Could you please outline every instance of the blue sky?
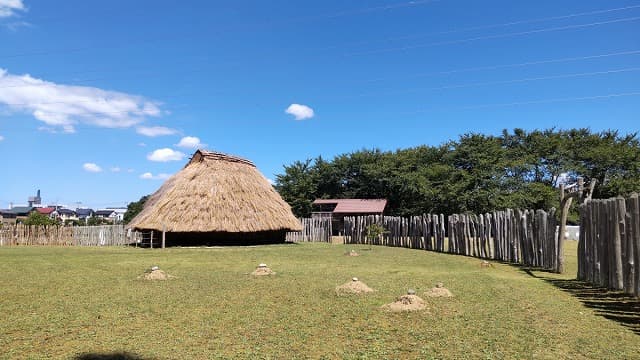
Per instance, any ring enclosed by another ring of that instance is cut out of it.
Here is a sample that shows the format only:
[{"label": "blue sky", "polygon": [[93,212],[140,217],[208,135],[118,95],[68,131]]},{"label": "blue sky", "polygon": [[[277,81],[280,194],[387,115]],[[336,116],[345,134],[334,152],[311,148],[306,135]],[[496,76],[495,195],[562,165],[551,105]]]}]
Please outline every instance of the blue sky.
[{"label": "blue sky", "polygon": [[84,1],[0,0],[0,208],[23,203],[40,188],[44,202],[95,207],[122,206],[156,190],[167,175],[180,171],[197,145],[252,159],[267,178],[274,179],[284,165],[320,155],[326,158],[364,148],[398,149],[422,144],[437,145],[468,132],[497,134],[504,128],[589,127],[593,130],[618,129],[624,133],[640,131],[640,1],[540,0],[536,1],[476,0],[405,1],[397,0],[355,1]]}]

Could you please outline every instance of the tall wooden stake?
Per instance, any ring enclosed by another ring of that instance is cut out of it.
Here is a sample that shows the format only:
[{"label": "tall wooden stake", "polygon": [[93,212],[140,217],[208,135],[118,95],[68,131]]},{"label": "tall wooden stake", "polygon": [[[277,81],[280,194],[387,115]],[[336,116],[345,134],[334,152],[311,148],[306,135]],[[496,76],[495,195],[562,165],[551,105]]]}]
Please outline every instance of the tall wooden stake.
[{"label": "tall wooden stake", "polygon": [[564,184],[560,184],[560,200],[561,216],[560,214],[561,221],[559,225],[556,254],[557,256],[557,265],[555,271],[558,273],[564,273],[564,235],[566,231],[566,223],[569,211],[573,198],[577,198],[579,205],[590,201],[596,184],[596,179],[592,179],[585,195],[584,192],[584,180],[582,177],[578,177],[577,182],[577,191],[565,195],[565,189]]},{"label": "tall wooden stake", "polygon": [[165,238],[166,228],[163,224],[162,239],[162,249],[166,248],[165,247]]}]

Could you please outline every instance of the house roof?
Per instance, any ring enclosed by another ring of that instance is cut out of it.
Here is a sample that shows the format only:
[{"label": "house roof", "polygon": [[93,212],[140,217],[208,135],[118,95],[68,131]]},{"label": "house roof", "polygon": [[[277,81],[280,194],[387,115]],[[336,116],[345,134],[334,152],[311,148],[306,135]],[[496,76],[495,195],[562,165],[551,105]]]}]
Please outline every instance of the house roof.
[{"label": "house roof", "polygon": [[333,211],[335,213],[382,213],[386,207],[387,201],[386,199],[317,199],[312,203],[317,205],[326,204],[337,204]]},{"label": "house roof", "polygon": [[39,213],[45,215],[49,215],[56,210],[52,207],[44,207],[42,208],[36,208],[35,210]]},{"label": "house roof", "polygon": [[100,216],[109,216],[114,213],[117,213],[113,210],[106,210],[102,209],[104,210],[99,210],[95,211],[95,215]]},{"label": "house roof", "polygon": [[33,207],[25,206],[17,206],[7,210],[3,210],[3,212],[11,214],[20,215],[26,215],[31,212],[34,208]]},{"label": "house roof", "polygon": [[88,216],[94,213],[94,210],[89,208],[80,208],[76,209],[77,216]]},{"label": "house roof", "polygon": [[259,171],[251,161],[222,153],[201,150],[197,150],[184,168],[168,179],[164,183],[146,202],[143,210],[129,223],[128,227],[138,229],[166,230],[172,232],[254,233],[269,231],[298,231],[302,230],[300,222],[293,214],[290,207],[275,190],[269,182]]},{"label": "house roof", "polygon": [[61,215],[76,215],[76,212],[70,209],[62,208],[60,208],[56,211]]}]

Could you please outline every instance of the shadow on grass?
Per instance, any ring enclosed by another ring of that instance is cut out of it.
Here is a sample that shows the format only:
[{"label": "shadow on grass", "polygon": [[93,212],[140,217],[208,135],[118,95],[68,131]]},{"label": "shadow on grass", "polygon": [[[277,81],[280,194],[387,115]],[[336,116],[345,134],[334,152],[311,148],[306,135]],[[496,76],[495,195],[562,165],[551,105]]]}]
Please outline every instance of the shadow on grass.
[{"label": "shadow on grass", "polygon": [[80,354],[74,357],[73,360],[145,360],[144,358],[138,355],[130,353],[124,352],[116,352],[112,353],[86,353]]},{"label": "shadow on grass", "polygon": [[521,267],[520,270],[531,276],[545,281],[566,292],[579,299],[585,307],[592,309],[596,314],[613,321],[617,322],[633,331],[635,334],[640,335],[640,299],[636,298],[631,295],[618,291],[613,291],[606,288],[595,286],[583,281],[572,279],[560,279],[535,275],[532,271],[539,272],[546,272],[550,273],[551,271]]}]

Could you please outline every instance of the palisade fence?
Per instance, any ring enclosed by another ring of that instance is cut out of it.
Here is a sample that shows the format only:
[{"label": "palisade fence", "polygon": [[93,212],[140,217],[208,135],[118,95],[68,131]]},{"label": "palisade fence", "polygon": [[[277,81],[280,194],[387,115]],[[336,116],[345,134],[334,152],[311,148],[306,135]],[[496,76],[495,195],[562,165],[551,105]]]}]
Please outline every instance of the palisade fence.
[{"label": "palisade fence", "polygon": [[0,246],[33,245],[68,246],[111,246],[126,245],[133,241],[128,237],[123,225],[81,226],[72,227],[70,226],[44,226],[16,224],[14,225],[4,225],[0,230]]},{"label": "palisade fence", "polygon": [[332,232],[332,222],[331,218],[303,218],[300,219],[303,230],[299,232],[288,232],[286,235],[286,241],[291,242],[331,242]]},{"label": "palisade fence", "polygon": [[581,206],[581,224],[578,251],[578,279],[600,286],[616,290],[622,290],[626,293],[640,296],[640,205],[638,194],[633,194],[627,199],[620,197],[602,200],[591,200]]},{"label": "palisade fence", "polygon": [[371,224],[379,224],[386,230],[378,239],[370,239],[371,244],[396,247],[402,247],[449,253],[502,261],[550,269],[554,268],[558,261],[555,208],[548,213],[542,210],[508,210],[478,215],[472,214],[460,214],[450,215],[447,222],[442,214],[426,214],[421,216],[397,217],[372,215],[368,216],[345,217],[344,244],[368,244],[367,229]]}]

